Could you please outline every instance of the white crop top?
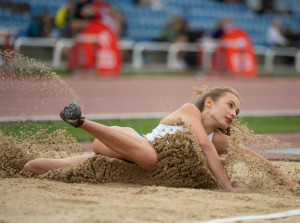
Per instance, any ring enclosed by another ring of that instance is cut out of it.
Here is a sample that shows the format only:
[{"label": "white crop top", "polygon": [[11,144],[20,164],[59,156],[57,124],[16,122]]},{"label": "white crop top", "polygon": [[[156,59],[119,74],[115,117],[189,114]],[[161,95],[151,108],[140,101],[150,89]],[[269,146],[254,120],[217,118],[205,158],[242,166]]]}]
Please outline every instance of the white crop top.
[{"label": "white crop top", "polygon": [[[147,140],[152,141],[155,139],[153,138],[159,137],[159,138],[164,136],[164,135],[168,133],[170,134],[174,134],[177,130],[182,131],[184,130],[184,127],[182,126],[177,126],[162,124],[160,123],[156,128],[152,130],[152,132],[145,135],[147,139]],[[213,132],[208,135],[208,136],[211,142],[214,134],[214,133],[215,132]]]}]

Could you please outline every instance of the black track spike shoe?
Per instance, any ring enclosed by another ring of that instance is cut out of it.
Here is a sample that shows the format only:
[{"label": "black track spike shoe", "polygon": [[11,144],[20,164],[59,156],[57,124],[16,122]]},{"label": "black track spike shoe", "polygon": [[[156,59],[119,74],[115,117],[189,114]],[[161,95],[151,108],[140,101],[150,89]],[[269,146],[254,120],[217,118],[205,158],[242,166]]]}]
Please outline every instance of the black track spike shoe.
[{"label": "black track spike shoe", "polygon": [[73,102],[71,104],[63,109],[60,114],[61,119],[67,123],[75,127],[79,127],[84,123],[85,119],[85,117],[82,117],[81,114],[81,110],[80,106]]}]

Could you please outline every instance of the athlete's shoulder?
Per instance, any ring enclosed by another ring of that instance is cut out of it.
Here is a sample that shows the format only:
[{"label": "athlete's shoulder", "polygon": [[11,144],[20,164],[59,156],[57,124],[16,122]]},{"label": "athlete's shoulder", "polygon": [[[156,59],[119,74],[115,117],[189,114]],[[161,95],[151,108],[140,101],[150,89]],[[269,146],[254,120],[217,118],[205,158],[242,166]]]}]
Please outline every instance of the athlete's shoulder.
[{"label": "athlete's shoulder", "polygon": [[[192,120],[197,120],[201,119],[202,116],[200,111],[194,104],[190,103],[185,103],[178,111],[178,116],[185,122],[190,122]],[[191,124],[193,123],[188,123]]]},{"label": "athlete's shoulder", "polygon": [[179,109],[185,112],[193,112],[200,113],[200,111],[194,104],[190,103],[186,103]]}]

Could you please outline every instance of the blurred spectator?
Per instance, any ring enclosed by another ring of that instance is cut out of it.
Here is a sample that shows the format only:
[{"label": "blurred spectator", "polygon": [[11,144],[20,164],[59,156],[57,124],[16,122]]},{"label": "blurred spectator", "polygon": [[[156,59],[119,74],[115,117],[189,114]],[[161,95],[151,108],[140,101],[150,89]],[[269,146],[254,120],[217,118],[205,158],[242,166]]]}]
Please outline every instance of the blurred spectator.
[{"label": "blurred spectator", "polygon": [[245,0],[247,6],[250,10],[251,11],[255,13],[261,13],[265,10],[263,10],[263,5],[262,0]]},{"label": "blurred spectator", "polygon": [[150,7],[155,10],[162,10],[164,9],[164,5],[161,0],[134,0],[135,5],[139,6],[143,6]]},{"label": "blurred spectator", "polygon": [[233,28],[234,26],[233,20],[230,18],[221,18],[223,19],[218,20],[215,30],[213,30],[212,34],[212,38],[215,39],[221,38],[224,34]]},{"label": "blurred spectator", "polygon": [[122,37],[126,36],[127,26],[126,19],[124,15],[121,11],[114,7],[113,6],[109,12],[109,15],[105,18],[103,18],[103,23],[107,25],[115,31],[118,36]]},{"label": "blurred spectator", "polygon": [[278,9],[275,5],[273,0],[245,0],[246,3],[249,9],[255,13],[260,14],[268,13],[285,14],[292,14],[292,11],[289,9]]},{"label": "blurred spectator", "polygon": [[76,10],[75,17],[72,22],[71,27],[73,35],[79,32],[88,25],[91,21],[96,20],[100,21],[105,24],[109,27],[119,36],[123,36],[126,31],[126,21],[124,15],[120,11],[113,7],[110,3],[103,0],[95,0],[91,1],[87,0],[81,0],[77,5]]},{"label": "blurred spectator", "polygon": [[[198,52],[187,51],[184,56],[184,60],[187,66],[192,69],[196,69],[198,65]],[[198,30],[192,30],[188,31],[188,42],[191,43],[199,43],[204,35],[204,31],[200,29]]]},{"label": "blurred spectator", "polygon": [[85,18],[88,18],[98,20],[102,19],[108,15],[112,5],[104,0],[93,0],[90,4],[82,8],[81,12],[81,16]]},{"label": "blurred spectator", "polygon": [[89,8],[90,4],[91,4],[92,0],[78,0],[76,4],[75,11],[75,16],[74,14],[75,19],[90,19],[86,17],[87,16],[83,14],[85,13],[83,13],[85,9]]},{"label": "blurred spectator", "polygon": [[93,14],[93,18],[96,20],[100,20],[101,22],[105,24],[109,27],[119,36],[124,36],[126,29],[126,21],[124,16],[118,9],[114,7],[109,3],[104,0],[94,0],[91,5],[92,7]]},{"label": "blurred spectator", "polygon": [[54,22],[52,17],[51,16],[48,12],[47,12],[43,14],[41,20],[41,33],[42,37],[53,37],[54,26]]},{"label": "blurred spectator", "polygon": [[267,40],[267,44],[268,44],[271,46],[287,46],[288,42],[284,35],[283,34],[282,26],[280,22],[278,21],[274,21],[272,25],[267,29],[267,37],[266,35]]},{"label": "blurred spectator", "polygon": [[220,2],[233,3],[241,3],[245,1],[243,0],[216,0]]},{"label": "blurred spectator", "polygon": [[70,23],[75,16],[75,11],[76,5],[74,1],[73,0],[69,0],[66,5],[62,7],[57,11],[55,19],[55,24],[57,28],[59,31],[59,36],[62,37],[70,37],[70,26],[69,28]]},{"label": "blurred spectator", "polygon": [[[188,33],[189,27],[188,23],[184,18],[177,16],[175,16],[168,21],[164,27],[161,37],[154,39],[154,41],[166,42],[177,43],[187,43],[188,41]],[[182,70],[186,68],[186,63],[184,59],[186,52],[182,51],[180,51],[178,55],[178,59],[177,63],[172,66],[177,69]]]},{"label": "blurred spectator", "polygon": [[297,47],[297,34],[295,32],[294,33],[290,27],[284,27],[283,32],[283,36],[286,38],[287,42],[287,46],[292,47]]},{"label": "blurred spectator", "polygon": [[[189,26],[188,21],[181,17],[177,16],[175,16],[170,19],[166,24],[162,33],[161,37],[154,39],[154,41],[164,42],[179,43],[195,43],[199,41],[202,37],[204,32],[202,31],[204,30],[190,30]],[[190,52],[180,51],[178,55],[178,58],[177,63],[172,66],[175,68],[181,70],[188,68],[195,68],[197,65],[197,53],[193,52]]]},{"label": "blurred spectator", "polygon": [[177,16],[175,17],[174,17],[169,20],[164,27],[162,35],[159,38],[155,39],[156,41],[169,42],[187,42],[188,40],[188,33],[189,27],[188,23],[184,18]]},{"label": "blurred spectator", "polygon": [[90,8],[90,6],[91,0],[78,0],[78,1],[76,4],[74,13],[74,17],[69,23],[69,33],[70,37],[73,37],[83,29],[88,26],[92,18],[92,15],[87,15],[86,11]]},{"label": "blurred spectator", "polygon": [[40,17],[36,17],[32,20],[30,25],[26,33],[28,37],[55,37],[54,30],[54,24],[53,20],[51,16],[48,12],[44,12]]},{"label": "blurred spectator", "polygon": [[298,24],[298,29],[295,33],[294,31],[295,45],[297,48],[300,48],[300,21]]},{"label": "blurred spectator", "polygon": [[288,42],[287,46],[299,48],[300,46],[300,22],[298,25],[298,29],[297,31],[293,31],[289,26],[285,27],[283,31],[283,35],[284,35]]},{"label": "blurred spectator", "polygon": [[40,19],[39,17],[33,17],[31,20],[30,24],[26,32],[26,36],[31,37],[41,37],[40,26],[41,26]]}]

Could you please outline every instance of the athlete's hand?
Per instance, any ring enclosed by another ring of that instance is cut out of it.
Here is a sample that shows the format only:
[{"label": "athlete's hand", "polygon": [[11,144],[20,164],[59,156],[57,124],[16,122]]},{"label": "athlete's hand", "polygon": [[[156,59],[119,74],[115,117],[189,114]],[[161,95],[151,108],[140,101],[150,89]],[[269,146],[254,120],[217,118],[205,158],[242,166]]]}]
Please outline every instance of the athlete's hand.
[{"label": "athlete's hand", "polygon": [[225,190],[226,192],[235,193],[241,194],[248,193],[248,191],[244,189],[240,188],[232,188],[228,190]]},{"label": "athlete's hand", "polygon": [[296,184],[294,183],[289,179],[285,179],[283,182],[284,185],[290,187],[296,187]]}]

